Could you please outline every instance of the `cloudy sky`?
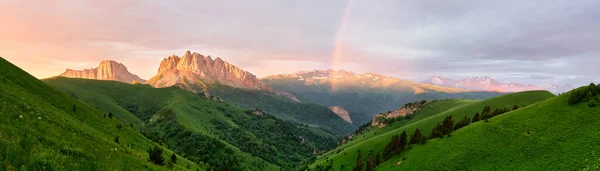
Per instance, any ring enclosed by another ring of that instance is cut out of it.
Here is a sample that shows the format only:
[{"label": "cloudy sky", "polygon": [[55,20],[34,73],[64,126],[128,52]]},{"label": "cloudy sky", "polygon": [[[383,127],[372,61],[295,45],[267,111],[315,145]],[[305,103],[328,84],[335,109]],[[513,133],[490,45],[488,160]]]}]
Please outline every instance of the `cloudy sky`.
[{"label": "cloudy sky", "polygon": [[499,1],[443,1],[425,0],[413,1],[391,0],[304,0],[292,1],[270,0],[243,1],[221,0],[180,0],[176,1],[158,0],[110,0],[102,1],[80,0],[0,0],[0,55],[39,78],[44,78],[60,74],[67,68],[80,69],[95,67],[102,60],[109,59],[124,63],[130,71],[147,79],[156,74],[160,61],[171,54],[181,55],[187,50],[222,58],[260,77],[276,74],[316,69],[341,69],[358,72],[373,72],[413,80],[423,80],[429,76],[438,75],[454,78],[462,78],[470,76],[489,76],[504,82],[582,85],[600,81],[600,0],[586,0],[554,2],[542,0],[536,1],[511,0]]}]

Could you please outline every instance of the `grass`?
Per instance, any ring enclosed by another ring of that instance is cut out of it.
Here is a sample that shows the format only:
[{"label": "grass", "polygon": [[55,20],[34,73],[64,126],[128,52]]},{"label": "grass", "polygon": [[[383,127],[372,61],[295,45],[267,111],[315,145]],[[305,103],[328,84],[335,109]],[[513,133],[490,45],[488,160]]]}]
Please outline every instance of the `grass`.
[{"label": "grass", "polygon": [[397,121],[387,125],[381,128],[377,127],[369,127],[351,140],[347,143],[344,144],[340,147],[347,147],[382,134],[392,131],[402,127],[422,120],[444,112],[452,109],[462,107],[465,105],[477,102],[476,100],[449,99],[448,99],[444,100],[440,100],[431,102],[433,103],[428,104],[421,109],[414,113],[414,117],[409,120]]},{"label": "grass", "polygon": [[[0,58],[0,118],[0,166],[0,170],[130,170],[134,168],[146,170],[166,170],[166,167],[152,164],[147,161],[148,156],[147,149],[156,145],[142,135],[135,129],[118,120],[105,118],[103,113],[45,84],[2,58]],[[189,170],[204,169],[192,162],[180,156],[178,162],[175,166],[174,170]],[[170,156],[173,152],[165,148],[164,158]],[[120,144],[113,141],[118,135]],[[117,125],[122,125],[120,130]]]},{"label": "grass", "polygon": [[[447,116],[452,116],[456,122],[465,116],[472,118],[475,113],[481,111],[485,106],[489,105],[492,109],[499,108],[511,107],[514,105],[522,106],[531,104],[542,101],[554,96],[550,93],[546,91],[530,91],[524,92],[510,94],[479,101],[465,102],[457,102],[458,107],[446,107],[448,110],[434,115],[435,109],[432,113],[428,113],[429,117],[417,118],[409,124],[403,125],[399,128],[379,134],[375,136],[367,137],[360,137],[363,135],[358,135],[358,141],[354,143],[350,143],[339,147],[333,151],[319,157],[317,161],[310,166],[313,168],[317,165],[324,165],[328,160],[333,161],[335,170],[339,170],[342,165],[346,168],[353,168],[356,164],[356,160],[359,149],[363,155],[367,155],[369,152],[373,154],[383,151],[384,146],[390,141],[393,135],[399,135],[401,132],[406,131],[409,137],[418,127],[422,132],[423,134],[428,135],[433,127]],[[461,103],[469,103],[467,104],[459,104]],[[436,104],[435,102],[430,105]]]},{"label": "grass", "polygon": [[[377,168],[379,170],[598,170],[600,165],[600,147],[595,142],[600,142],[600,107],[588,107],[584,102],[573,106],[567,103],[569,93],[491,118],[488,123],[482,122],[472,124],[453,133],[453,137],[431,140],[423,145],[417,145],[412,149],[395,156],[389,161]],[[399,166],[393,165],[404,157],[405,159]]]},{"label": "grass", "polygon": [[[300,161],[313,156],[313,150],[323,151],[334,147],[337,140],[336,135],[325,129],[287,121],[273,117],[266,111],[266,115],[258,116],[247,114],[246,110],[227,103],[212,100],[175,87],[163,88],[155,88],[145,85],[134,85],[111,81],[107,81],[55,77],[43,81],[62,91],[72,94],[81,100],[107,113],[114,113],[117,118],[127,123],[137,124],[140,130],[153,134],[154,140],[163,143],[162,137],[166,138],[166,144],[175,151],[184,155],[193,161],[205,163],[216,169],[220,167],[236,170],[288,170],[294,168]],[[304,137],[302,141],[297,137]],[[227,161],[232,163],[223,163]]]}]

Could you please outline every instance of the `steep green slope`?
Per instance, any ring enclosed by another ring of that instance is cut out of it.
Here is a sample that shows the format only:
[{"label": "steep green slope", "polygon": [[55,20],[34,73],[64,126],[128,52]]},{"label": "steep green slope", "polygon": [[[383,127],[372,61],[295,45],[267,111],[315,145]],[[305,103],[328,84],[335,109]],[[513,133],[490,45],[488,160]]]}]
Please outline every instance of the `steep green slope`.
[{"label": "steep green slope", "polygon": [[83,101],[104,111],[114,113],[125,121],[132,116],[136,117],[142,122],[141,131],[148,137],[153,140],[167,145],[172,149],[193,161],[207,164],[216,169],[245,170],[289,170],[305,159],[313,156],[313,152],[326,150],[334,147],[337,142],[336,136],[325,129],[296,123],[279,119],[265,112],[257,115],[224,102],[216,101],[175,87],[165,88],[155,88],[145,85],[133,85],[116,82],[55,77],[44,81],[60,90],[72,93]]},{"label": "steep green slope", "polygon": [[[155,145],[136,130],[117,120],[109,118],[102,113],[45,84],[2,58],[0,58],[0,118],[0,166],[0,170],[127,170],[131,169],[156,170],[166,170],[166,167],[152,164],[147,161],[148,155],[147,150]],[[175,166],[176,170],[195,170],[200,167],[184,158],[180,158]],[[164,157],[170,156],[173,152],[167,150],[163,153]]]},{"label": "steep green slope", "polygon": [[317,126],[326,128],[332,131],[336,136],[342,136],[350,133],[356,129],[355,125],[346,122],[336,114],[331,111],[328,107],[312,103],[298,103],[282,97],[267,92],[246,90],[227,86],[217,85],[210,85],[208,90],[211,94],[222,98],[227,102],[229,102],[243,108],[250,109],[260,108],[266,112],[277,116],[284,119],[288,119]]},{"label": "steep green slope", "polygon": [[406,120],[402,120],[393,122],[382,127],[374,126],[369,126],[365,129],[358,133],[359,135],[355,136],[349,141],[341,146],[341,148],[354,145],[355,144],[374,137],[397,129],[402,127],[428,118],[453,109],[462,107],[466,105],[474,103],[479,101],[473,100],[447,99],[443,100],[434,101],[426,105],[422,108],[413,114],[410,119]]},{"label": "steep green slope", "polygon": [[[486,122],[477,122],[454,132],[452,137],[448,138],[430,140],[425,145],[418,145],[397,156],[380,166],[377,170],[597,170],[600,166],[600,148],[597,144],[600,140],[600,107],[588,107],[586,103],[574,105],[568,105],[568,98],[572,92],[495,117]],[[405,158],[400,165],[395,166],[402,158]]]},{"label": "steep green slope", "polygon": [[[352,168],[356,166],[356,159],[359,149],[363,153],[372,152],[370,153],[375,153],[383,151],[385,145],[391,140],[392,136],[397,135],[404,131],[407,131],[409,137],[418,127],[422,132],[424,134],[429,135],[432,129],[447,116],[451,116],[454,118],[472,117],[477,112],[481,111],[485,106],[489,106],[493,109],[511,107],[515,105],[521,106],[528,105],[547,99],[553,96],[552,94],[546,91],[531,91],[525,92],[515,93],[474,102],[469,103],[431,116],[417,120],[410,124],[406,124],[399,128],[364,140],[359,140],[359,142],[341,146],[334,150],[336,153],[327,153],[331,155],[327,155],[321,156],[318,161],[311,165],[311,169],[319,165],[326,165],[327,162],[333,161],[334,165],[333,168],[337,170],[343,165],[346,168]],[[454,122],[456,122],[460,119],[455,119]]]},{"label": "steep green slope", "polygon": [[483,99],[501,95],[500,93],[490,92],[461,92],[451,93],[433,90],[428,90],[422,93],[416,93],[414,89],[407,84],[399,87],[368,87],[353,85],[337,84],[336,91],[331,91],[331,83],[315,84],[308,85],[301,81],[285,79],[263,79],[263,81],[277,90],[289,92],[294,95],[300,100],[304,102],[311,102],[327,106],[340,106],[350,111],[356,111],[351,116],[352,120],[359,125],[369,122],[375,114],[397,109],[399,104],[405,104],[411,102],[425,100],[452,99]]}]

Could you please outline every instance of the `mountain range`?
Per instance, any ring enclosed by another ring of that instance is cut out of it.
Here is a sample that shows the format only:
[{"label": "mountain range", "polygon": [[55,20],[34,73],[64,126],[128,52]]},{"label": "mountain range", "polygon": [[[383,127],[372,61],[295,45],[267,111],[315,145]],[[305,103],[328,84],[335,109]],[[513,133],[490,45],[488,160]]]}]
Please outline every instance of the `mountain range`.
[{"label": "mountain range", "polygon": [[600,85],[591,84],[557,96],[547,91],[527,91],[516,93],[500,93],[543,88],[552,89],[565,88],[569,86],[539,86],[501,83],[489,77],[474,77],[458,81],[436,76],[422,83],[371,73],[360,74],[346,71],[318,70],[271,76],[261,79],[220,59],[214,59],[187,51],[182,57],[173,55],[163,60],[155,77],[146,81],[129,72],[124,65],[113,61],[104,61],[96,68],[78,71],[68,70],[59,77],[38,80],[0,57],[0,116],[7,119],[0,121],[0,154],[0,168],[7,170],[19,169],[120,170],[139,168],[146,170],[402,170],[493,170],[499,168],[510,170],[569,170],[597,168],[599,162],[593,152],[599,148],[590,143],[598,140],[597,130],[600,117],[596,116],[600,99]]},{"label": "mountain range", "polygon": [[[557,93],[572,89],[569,85],[553,85],[541,86],[512,83],[505,84],[488,77],[470,77],[466,79],[456,80],[438,76],[419,82],[410,81],[374,73],[366,73],[360,74],[342,70],[321,70],[305,71],[289,74],[274,75],[259,79],[253,74],[231,64],[221,58],[214,58],[187,50],[182,56],[172,55],[163,59],[158,67],[156,75],[147,81],[128,71],[125,65],[114,61],[102,61],[97,68],[81,70],[68,69],[60,75],[66,77],[117,81],[127,83],[144,83],[156,88],[161,88],[175,86],[207,97],[215,95],[236,105],[250,109],[259,108],[280,117],[307,120],[301,110],[294,111],[284,110],[269,103],[291,103],[288,105],[306,105],[304,104],[290,104],[304,102],[317,104],[337,115],[346,122],[358,125],[370,122],[375,114],[397,109],[397,106],[414,101],[453,98],[484,99],[498,95],[504,92],[514,92],[532,90],[547,90]],[[256,98],[270,99],[257,102]]]},{"label": "mountain range", "polygon": [[365,73],[361,74],[342,70],[337,71],[333,70],[313,70],[311,71],[305,71],[289,74],[284,74],[269,76],[261,79],[266,83],[275,89],[281,91],[289,92],[297,97],[300,101],[317,103],[326,106],[339,106],[347,110],[350,114],[350,119],[356,124],[361,125],[370,122],[375,114],[395,110],[400,106],[409,102],[450,98],[483,99],[496,96],[502,94],[495,92],[474,91],[457,88],[421,83],[373,73]]},{"label": "mountain range", "polygon": [[503,83],[496,80],[490,77],[485,76],[483,77],[469,77],[464,79],[458,80],[453,79],[440,76],[433,76],[421,82],[427,84],[432,84],[442,86],[452,87],[470,90],[483,91],[511,92],[516,92],[532,90],[547,90],[556,94],[568,91],[574,88],[569,85],[556,85],[552,84],[540,86],[536,85],[529,84],[511,83]]},{"label": "mountain range", "polygon": [[[323,127],[340,134],[351,132],[355,126],[345,120],[349,116],[340,108],[331,108],[311,103],[302,103],[293,95],[285,91],[274,90],[270,85],[266,84],[251,73],[243,70],[219,58],[214,59],[210,56],[205,56],[195,52],[187,51],[182,56],[172,55],[162,60],[157,70],[157,74],[146,82],[140,82],[156,88],[163,88],[175,86],[188,91],[208,97],[225,101],[240,107],[248,109],[259,109],[271,114],[280,118]],[[90,77],[80,74],[70,74],[77,78],[107,80],[112,80],[113,77]],[[127,76],[133,74],[122,72],[117,72],[119,68],[114,67],[112,68],[107,68],[102,72],[117,73]]]}]

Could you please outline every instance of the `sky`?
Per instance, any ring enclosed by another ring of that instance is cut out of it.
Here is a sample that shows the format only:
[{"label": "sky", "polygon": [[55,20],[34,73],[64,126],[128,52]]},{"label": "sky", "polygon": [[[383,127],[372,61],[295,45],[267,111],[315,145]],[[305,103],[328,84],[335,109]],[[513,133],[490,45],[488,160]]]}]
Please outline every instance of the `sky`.
[{"label": "sky", "polygon": [[578,86],[600,81],[600,1],[594,0],[562,1],[529,0],[481,1],[476,0],[448,1],[421,0],[417,1],[391,0],[292,0],[288,1],[274,0],[236,1],[230,0],[130,0],[126,1],[116,0],[95,1],[87,0],[0,0],[0,55],[38,78],[45,78],[58,75],[67,69],[83,69],[96,67],[101,60],[114,60],[125,64],[131,72],[147,79],[155,75],[161,60],[171,55],[183,55],[186,50],[221,58],[260,77],[316,69],[341,69],[360,73],[371,72],[417,81],[423,80],[430,76],[442,76],[459,79],[471,76],[489,76],[503,82],[514,82],[532,84],[567,84]]}]

